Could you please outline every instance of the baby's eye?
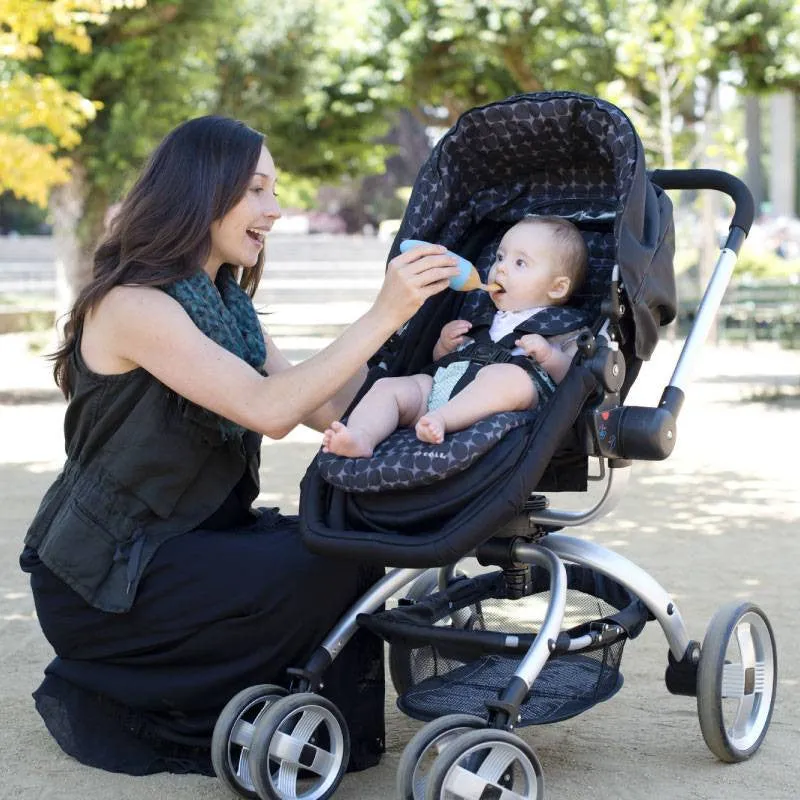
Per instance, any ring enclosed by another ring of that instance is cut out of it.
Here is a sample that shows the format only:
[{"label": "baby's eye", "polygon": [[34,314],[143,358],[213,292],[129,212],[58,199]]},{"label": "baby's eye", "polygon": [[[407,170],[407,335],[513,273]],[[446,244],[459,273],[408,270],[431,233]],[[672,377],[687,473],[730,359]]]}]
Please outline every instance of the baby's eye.
[{"label": "baby's eye", "polygon": [[496,262],[500,263],[503,259],[503,254],[499,252],[496,255]]},{"label": "baby's eye", "polygon": [[523,268],[527,266],[526,262],[522,259],[517,259],[516,262],[516,266],[521,267]]}]

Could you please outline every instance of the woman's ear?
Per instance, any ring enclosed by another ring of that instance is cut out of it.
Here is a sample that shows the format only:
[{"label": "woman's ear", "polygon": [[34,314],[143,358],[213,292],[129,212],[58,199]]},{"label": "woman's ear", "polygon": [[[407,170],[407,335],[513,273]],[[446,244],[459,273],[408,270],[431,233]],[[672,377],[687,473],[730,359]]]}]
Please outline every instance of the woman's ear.
[{"label": "woman's ear", "polygon": [[571,279],[566,276],[559,276],[554,279],[548,292],[549,298],[554,301],[563,301],[568,297],[571,285]]}]

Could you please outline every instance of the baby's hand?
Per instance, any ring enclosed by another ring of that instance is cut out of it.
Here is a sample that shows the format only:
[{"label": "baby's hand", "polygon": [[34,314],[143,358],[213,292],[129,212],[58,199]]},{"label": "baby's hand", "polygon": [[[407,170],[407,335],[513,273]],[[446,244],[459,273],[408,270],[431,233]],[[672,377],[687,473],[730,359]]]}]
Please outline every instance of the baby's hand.
[{"label": "baby's hand", "polygon": [[532,358],[541,364],[546,361],[552,354],[555,349],[541,334],[527,334],[516,341],[515,345],[523,349],[526,355]]},{"label": "baby's hand", "polygon": [[563,351],[539,334],[528,334],[517,340],[515,344],[524,350],[526,355],[534,359],[556,383],[560,383],[564,378],[571,364],[573,353]]},{"label": "baby's hand", "polygon": [[434,350],[434,357],[439,358],[457,349],[465,341],[465,334],[472,328],[472,323],[466,320],[456,319],[443,326],[439,339]]}]

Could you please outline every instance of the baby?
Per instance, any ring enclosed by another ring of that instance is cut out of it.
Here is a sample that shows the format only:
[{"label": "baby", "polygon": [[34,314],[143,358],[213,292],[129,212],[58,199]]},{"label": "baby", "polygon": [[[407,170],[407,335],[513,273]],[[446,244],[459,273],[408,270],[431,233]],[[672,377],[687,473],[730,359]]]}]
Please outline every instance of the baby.
[{"label": "baby", "polygon": [[[484,332],[467,320],[453,320],[442,327],[429,373],[378,379],[353,410],[346,425],[335,421],[323,434],[323,451],[350,457],[369,457],[375,446],[399,426],[414,426],[418,439],[428,443],[442,443],[445,433],[460,430],[495,412],[534,409],[565,376],[577,348],[575,332],[547,338],[538,333],[525,333],[526,325],[543,310],[564,304],[584,279],[588,260],[587,248],[580,233],[572,223],[559,217],[526,217],[509,229],[501,240],[487,281],[501,287],[489,293],[497,310]],[[475,340],[465,335],[474,330]]]}]

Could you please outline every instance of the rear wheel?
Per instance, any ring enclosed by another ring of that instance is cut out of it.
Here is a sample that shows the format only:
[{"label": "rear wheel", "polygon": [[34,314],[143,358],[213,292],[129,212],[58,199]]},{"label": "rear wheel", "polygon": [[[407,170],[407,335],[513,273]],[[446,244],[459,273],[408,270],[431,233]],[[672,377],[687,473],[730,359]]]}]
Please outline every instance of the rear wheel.
[{"label": "rear wheel", "polygon": [[759,749],[769,726],[774,706],[777,682],[777,657],[774,635],[767,617],[759,607],[751,603],[738,601],[720,608],[711,620],[703,642],[698,668],[697,691],[698,715],[703,736],[710,750],[720,759],[727,762],[745,761]]}]

